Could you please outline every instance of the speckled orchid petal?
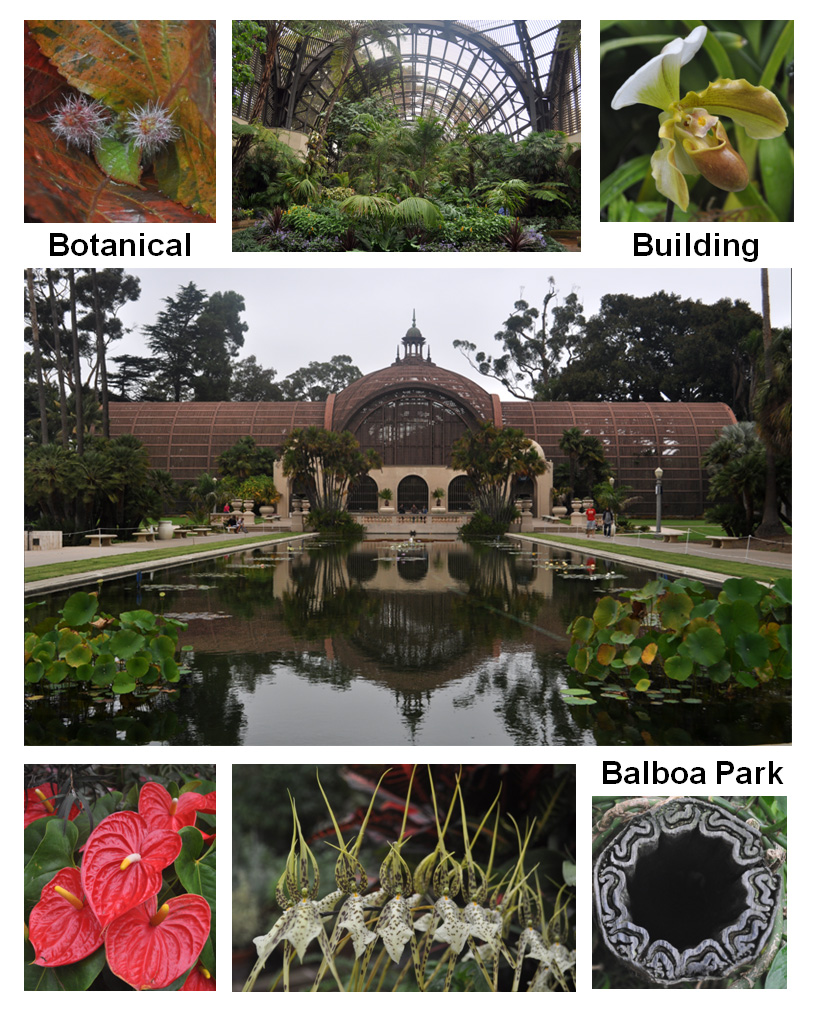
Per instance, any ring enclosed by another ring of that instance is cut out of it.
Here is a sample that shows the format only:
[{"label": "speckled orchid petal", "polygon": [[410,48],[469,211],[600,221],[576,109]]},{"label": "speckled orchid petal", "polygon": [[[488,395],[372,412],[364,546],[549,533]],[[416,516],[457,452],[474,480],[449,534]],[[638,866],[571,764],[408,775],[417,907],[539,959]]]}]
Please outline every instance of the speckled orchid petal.
[{"label": "speckled orchid petal", "polygon": [[414,936],[414,927],[411,921],[411,905],[405,897],[398,895],[384,905],[377,923],[377,934],[381,938],[390,958],[395,962],[400,962],[405,946]]},{"label": "speckled orchid petal", "polygon": [[718,79],[700,93],[690,92],[680,101],[680,108],[684,111],[694,107],[699,107],[716,116],[726,116],[744,128],[749,136],[756,139],[767,139],[780,136],[788,125],[788,119],[777,97],[766,88],[752,85],[744,80]]},{"label": "speckled orchid petal", "polygon": [[323,925],[320,913],[320,904],[304,898],[286,911],[267,934],[253,939],[260,960],[265,961],[274,948],[283,940],[287,940],[292,945],[301,961],[310,942],[324,934]]},{"label": "speckled orchid petal", "polygon": [[497,912],[488,910],[474,902],[466,904],[462,914],[472,936],[494,946],[498,942],[502,927],[501,917]]},{"label": "speckled orchid petal", "polygon": [[519,938],[518,947],[518,952],[523,953],[525,958],[532,958],[541,961],[549,960],[549,951],[544,942],[540,933],[530,928],[525,928],[522,932]]},{"label": "speckled orchid petal", "polygon": [[450,898],[444,897],[438,900],[435,905],[435,910],[442,920],[442,924],[438,927],[434,935],[434,939],[448,944],[457,955],[464,948],[471,933],[470,927],[466,921],[462,912]]},{"label": "speckled orchid petal", "polygon": [[365,920],[364,902],[360,894],[354,894],[347,899],[339,912],[337,925],[338,929],[347,931],[351,937],[356,957],[360,958],[370,943],[376,940],[377,934],[366,927]]},{"label": "speckled orchid petal", "polygon": [[707,31],[706,26],[698,26],[685,39],[677,38],[666,45],[658,56],[654,57],[636,71],[617,91],[610,105],[616,110],[631,105],[641,103],[665,110],[680,99],[679,83],[680,69],[694,57],[704,42]]}]

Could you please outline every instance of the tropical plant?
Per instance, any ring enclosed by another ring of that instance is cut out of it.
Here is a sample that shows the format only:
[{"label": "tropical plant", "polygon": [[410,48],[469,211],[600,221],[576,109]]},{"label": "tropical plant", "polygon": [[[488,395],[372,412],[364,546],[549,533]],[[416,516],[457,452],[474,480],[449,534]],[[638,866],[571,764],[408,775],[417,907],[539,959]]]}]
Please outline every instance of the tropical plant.
[{"label": "tropical plant", "polygon": [[393,497],[393,491],[389,488],[383,488],[378,491],[378,498],[382,499],[387,507],[390,503],[390,502]]},{"label": "tropical plant", "polygon": [[709,476],[708,498],[713,504],[706,512],[706,518],[721,525],[729,535],[737,537],[751,535],[759,522],[765,486],[765,449],[757,434],[755,423],[741,422],[723,428],[718,438],[706,450],[701,461]]},{"label": "tropical plant", "polygon": [[[338,854],[334,870],[335,890],[321,894],[319,863],[298,817],[298,801],[289,793],[293,827],[290,849],[282,864],[274,895],[283,912],[268,932],[253,939],[259,956],[243,988],[252,992],[265,968],[282,948],[281,968],[272,981],[272,990],[292,991],[291,964],[296,953],[302,962],[309,948],[321,951],[309,990],[335,985],[337,991],[370,991],[392,986],[391,963],[404,965],[392,987],[416,988],[420,991],[569,991],[573,988],[575,954],[569,947],[571,891],[566,883],[556,891],[551,913],[545,912],[542,879],[536,868],[524,868],[536,825],[521,828],[507,809],[502,819],[498,794],[492,803],[468,814],[459,777],[445,812],[434,789],[432,769],[427,807],[431,822],[424,855],[411,868],[409,814],[417,815],[417,804],[411,805],[413,785],[420,780],[416,767],[410,773],[405,800],[390,796],[403,814],[379,866],[378,889],[372,890],[361,850],[382,783],[376,784],[367,810],[352,839],[344,837],[348,824],[341,828],[318,776],[318,787],[328,809]],[[515,842],[514,857],[504,865],[497,856],[496,840],[501,830]],[[525,957],[536,959],[536,967],[524,963]],[[467,948],[470,968],[461,953]],[[505,963],[514,973],[504,976]],[[575,878],[564,866],[570,884]],[[483,848],[487,837],[494,843]]]},{"label": "tropical plant", "polygon": [[[85,792],[89,772],[78,769],[65,790],[33,773],[26,795],[24,895],[26,926],[25,990],[47,991],[122,990],[215,990],[215,930],[214,925],[216,853],[213,826],[216,809],[215,783],[198,779],[177,783],[144,778],[124,797],[121,790],[109,790],[97,799]],[[29,818],[29,795],[43,798],[43,811]],[[73,804],[70,819],[64,819],[54,804],[61,798]]]},{"label": "tropical plant", "polygon": [[276,453],[273,448],[258,446],[252,436],[241,436],[231,448],[219,454],[218,467],[220,472],[225,477],[243,480],[252,475],[273,475]]},{"label": "tropical plant", "polygon": [[504,534],[517,513],[512,496],[513,480],[517,477],[533,477],[544,473],[548,465],[522,431],[508,427],[498,428],[492,423],[483,423],[477,431],[469,431],[453,443],[450,467],[466,473],[473,489],[472,502],[476,512],[474,518],[459,530],[463,537],[485,536],[492,525],[492,535]]}]

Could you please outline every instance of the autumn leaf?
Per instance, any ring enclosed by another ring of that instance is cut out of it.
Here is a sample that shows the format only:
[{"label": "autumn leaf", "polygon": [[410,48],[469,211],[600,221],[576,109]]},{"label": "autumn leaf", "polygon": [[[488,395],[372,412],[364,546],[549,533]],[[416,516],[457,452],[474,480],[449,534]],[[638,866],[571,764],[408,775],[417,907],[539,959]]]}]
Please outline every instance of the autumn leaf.
[{"label": "autumn leaf", "polygon": [[180,135],[154,158],[154,169],[160,190],[172,199],[209,217],[215,216],[215,120],[212,59],[209,52],[209,21],[31,21],[28,29],[42,51],[70,84],[115,112],[123,125],[128,112],[149,102],[160,103],[171,115]]}]

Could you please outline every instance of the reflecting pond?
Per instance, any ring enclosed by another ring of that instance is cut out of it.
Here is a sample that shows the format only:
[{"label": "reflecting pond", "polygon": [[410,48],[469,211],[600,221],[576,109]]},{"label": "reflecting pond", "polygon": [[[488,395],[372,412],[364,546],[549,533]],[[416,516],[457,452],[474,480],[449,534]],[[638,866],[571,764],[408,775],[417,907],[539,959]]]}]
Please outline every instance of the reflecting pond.
[{"label": "reflecting pond", "polygon": [[[367,541],[345,550],[310,542],[271,545],[102,584],[101,610],[116,614],[140,606],[187,622],[179,643],[193,647],[184,660],[190,670],[172,690],[146,697],[107,697],[62,686],[26,688],[26,744],[325,745],[356,744],[495,745],[748,744],[790,741],[790,686],[768,687],[690,706],[677,700],[638,704],[606,699],[591,707],[570,706],[560,691],[576,683],[564,660],[570,642],[565,630],[574,616],[593,612],[597,598],[615,588],[643,586],[656,572],[531,543],[468,547],[460,542],[395,543]],[[32,621],[57,613],[68,593],[51,596],[32,616]]]}]

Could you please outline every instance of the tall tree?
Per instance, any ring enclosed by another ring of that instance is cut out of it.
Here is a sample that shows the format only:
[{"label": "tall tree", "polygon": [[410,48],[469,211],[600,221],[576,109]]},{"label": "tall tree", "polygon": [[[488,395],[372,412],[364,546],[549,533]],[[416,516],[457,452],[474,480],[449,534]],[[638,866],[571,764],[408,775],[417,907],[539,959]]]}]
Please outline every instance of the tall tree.
[{"label": "tall tree", "polygon": [[228,400],[242,402],[265,401],[275,401],[282,400],[279,385],[274,382],[276,372],[273,368],[265,369],[258,363],[255,356],[252,355],[233,364],[228,396]]},{"label": "tall tree", "polygon": [[[762,520],[755,533],[756,537],[773,539],[785,535],[785,529],[779,518],[777,499],[777,484],[775,450],[766,412],[762,412],[766,425],[760,424],[759,433],[766,450],[765,459],[765,480],[763,513]],[[774,382],[775,368],[773,353],[773,337],[771,324],[768,268],[761,268],[763,364],[765,403],[769,400],[768,391]],[[755,400],[755,406],[762,409],[763,405]]]},{"label": "tall tree", "polygon": [[216,293],[208,298],[206,293],[192,282],[180,287],[175,297],[164,297],[166,308],[159,313],[155,324],[144,326],[150,350],[154,353],[156,369],[154,380],[145,393],[151,399],[178,401],[195,397],[201,400],[225,399],[228,393],[231,371],[231,359],[242,345],[247,325],[240,320],[240,314],[244,309],[244,298],[234,292]]},{"label": "tall tree", "polygon": [[[248,124],[255,124],[261,117],[266,104],[278,47],[286,22],[282,21],[267,21],[266,26],[266,36],[258,50],[263,58],[263,66],[256,94],[248,120]],[[239,78],[238,85],[251,78],[251,56],[252,42],[261,39],[263,28],[262,22],[248,21],[233,21],[233,72],[238,71]],[[232,172],[234,180],[238,176],[249,149],[253,142],[253,135],[246,134],[238,137],[233,148]],[[245,77],[240,77],[242,71]]]},{"label": "tall tree", "polygon": [[79,335],[77,324],[77,309],[75,276],[73,268],[68,268],[72,350],[73,356],[75,404],[76,408],[76,446],[77,452],[81,457],[84,452],[84,431],[83,400],[80,355]]},{"label": "tall tree", "polygon": [[38,402],[40,417],[40,432],[42,445],[49,444],[49,435],[47,419],[45,389],[41,361],[38,323],[33,274],[33,269],[27,268],[26,275],[29,297],[32,338],[34,353],[34,364],[38,395]]},{"label": "tall tree", "polygon": [[61,328],[59,323],[56,294],[54,283],[54,272],[49,267],[46,271],[52,322],[54,356],[57,373],[60,411],[60,437],[61,445],[67,449],[69,441],[69,432],[64,368],[61,347]]},{"label": "tall tree", "polygon": [[341,354],[332,357],[331,361],[322,363],[315,361],[310,362],[308,366],[296,370],[280,383],[281,400],[292,401],[302,400],[315,401],[325,401],[329,394],[341,391],[351,383],[362,377],[361,371],[353,364],[350,356]]},{"label": "tall tree", "polygon": [[571,361],[585,324],[582,307],[575,292],[570,293],[562,303],[558,302],[558,293],[554,279],[550,277],[548,290],[544,297],[541,312],[520,298],[514,305],[515,312],[508,317],[502,330],[495,334],[495,340],[501,342],[505,354],[495,357],[478,350],[474,343],[464,340],[455,340],[453,344],[483,376],[489,376],[499,380],[514,397],[525,400],[549,400],[551,387],[559,371],[562,360]]}]

